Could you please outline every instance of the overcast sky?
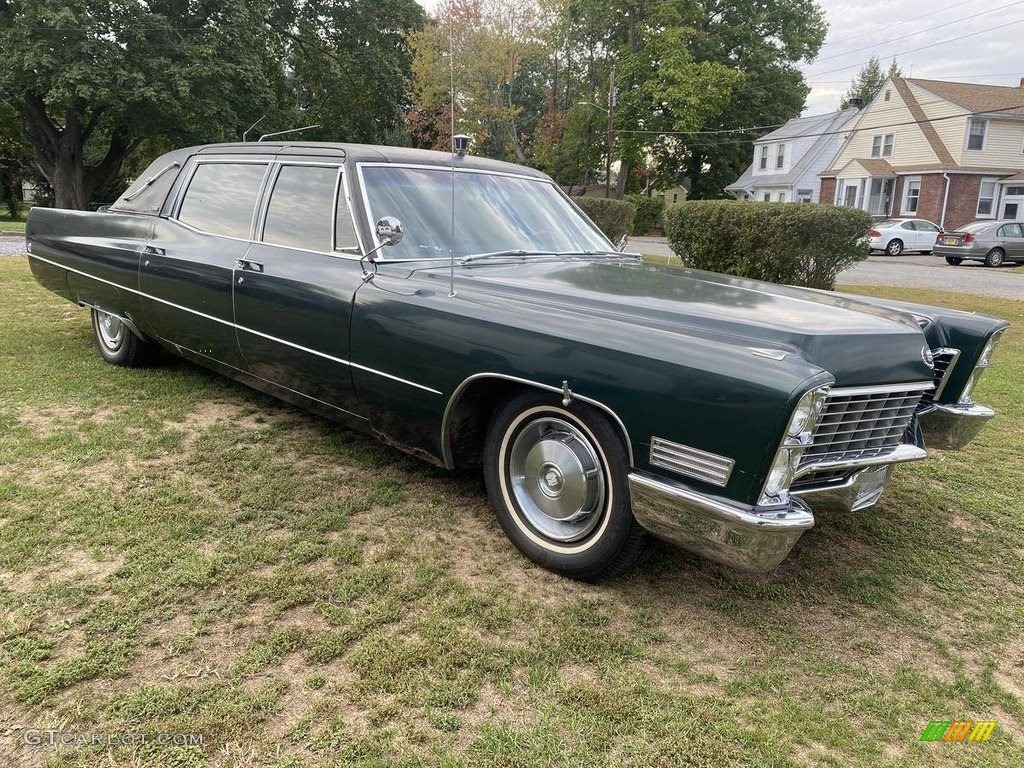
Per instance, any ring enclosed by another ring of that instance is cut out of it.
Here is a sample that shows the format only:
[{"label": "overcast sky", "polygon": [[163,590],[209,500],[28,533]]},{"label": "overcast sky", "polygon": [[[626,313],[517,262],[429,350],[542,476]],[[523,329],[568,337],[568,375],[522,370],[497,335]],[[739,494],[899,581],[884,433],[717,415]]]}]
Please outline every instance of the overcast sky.
[{"label": "overcast sky", "polygon": [[905,76],[1002,85],[1018,85],[1024,71],[1024,0],[838,0],[817,0],[826,12],[830,28],[825,44],[815,62],[802,68],[812,88],[804,114],[814,114],[835,110],[851,79],[873,53],[886,64],[896,53]]},{"label": "overcast sky", "polygon": [[[858,69],[875,53],[886,64],[896,54],[906,76],[1003,85],[1018,85],[1024,72],[1024,0],[817,0],[826,12],[830,30],[817,61],[802,68],[812,89],[803,114],[817,114],[835,110]],[[437,4],[437,0],[418,0],[430,12]],[[970,35],[959,41],[950,39]]]}]

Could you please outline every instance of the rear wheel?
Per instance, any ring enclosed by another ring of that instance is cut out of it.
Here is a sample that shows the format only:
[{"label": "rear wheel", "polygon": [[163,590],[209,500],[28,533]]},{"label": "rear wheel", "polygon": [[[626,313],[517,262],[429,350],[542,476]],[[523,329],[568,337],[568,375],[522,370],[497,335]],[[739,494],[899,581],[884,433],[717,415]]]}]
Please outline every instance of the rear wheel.
[{"label": "rear wheel", "polygon": [[898,256],[903,252],[904,246],[903,242],[898,239],[892,239],[887,245],[885,251],[890,256]]},{"label": "rear wheel", "polygon": [[945,259],[946,263],[950,265],[957,266],[961,264],[965,259],[958,257],[946,256]]},{"label": "rear wheel", "polygon": [[521,552],[536,563],[565,576],[591,581],[612,576],[631,567],[643,554],[650,537],[632,515],[627,476],[629,463],[622,439],[606,418],[596,410],[578,402],[567,408],[549,394],[528,392],[513,399],[496,412],[489,427],[484,458],[486,483],[491,504],[506,535]]},{"label": "rear wheel", "polygon": [[157,350],[155,346],[142,340],[118,317],[109,313],[93,308],[91,312],[94,333],[101,356],[111,364],[128,367],[137,367],[151,363],[156,358]]},{"label": "rear wheel", "polygon": [[993,248],[985,255],[984,264],[989,267],[997,267],[1001,266],[1005,258],[1005,253],[999,248]]}]

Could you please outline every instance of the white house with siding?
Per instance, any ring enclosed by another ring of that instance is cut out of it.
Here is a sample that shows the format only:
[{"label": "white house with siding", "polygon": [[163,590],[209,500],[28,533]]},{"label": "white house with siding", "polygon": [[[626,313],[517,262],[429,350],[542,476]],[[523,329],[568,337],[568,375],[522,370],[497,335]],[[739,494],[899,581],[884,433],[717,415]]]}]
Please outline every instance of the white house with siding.
[{"label": "white house with siding", "polygon": [[819,202],[820,173],[831,166],[845,137],[841,131],[857,114],[857,109],[851,108],[842,111],[792,119],[781,127],[754,141],[752,162],[736,182],[726,187],[726,191],[738,199],[774,202]]}]

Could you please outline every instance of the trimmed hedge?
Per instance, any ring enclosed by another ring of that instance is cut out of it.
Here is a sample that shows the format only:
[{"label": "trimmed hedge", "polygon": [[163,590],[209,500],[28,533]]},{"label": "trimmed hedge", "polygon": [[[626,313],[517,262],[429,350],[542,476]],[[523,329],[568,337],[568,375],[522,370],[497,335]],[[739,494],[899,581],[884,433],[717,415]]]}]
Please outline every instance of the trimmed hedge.
[{"label": "trimmed hedge", "polygon": [[589,197],[574,197],[574,201],[613,243],[617,244],[621,237],[632,232],[633,226],[637,211],[636,207],[627,201],[609,198]]},{"label": "trimmed hedge", "polygon": [[646,235],[660,232],[663,228],[663,216],[665,208],[665,202],[663,197],[650,197],[638,194],[625,195],[626,200],[636,206],[637,211],[632,232],[635,235]]},{"label": "trimmed hedge", "polygon": [[868,213],[857,209],[813,204],[792,204],[727,201],[689,201],[669,206],[665,214],[665,229],[671,246],[687,266],[765,281],[832,290],[838,274],[856,262],[867,258],[866,231],[871,228],[872,218]]}]

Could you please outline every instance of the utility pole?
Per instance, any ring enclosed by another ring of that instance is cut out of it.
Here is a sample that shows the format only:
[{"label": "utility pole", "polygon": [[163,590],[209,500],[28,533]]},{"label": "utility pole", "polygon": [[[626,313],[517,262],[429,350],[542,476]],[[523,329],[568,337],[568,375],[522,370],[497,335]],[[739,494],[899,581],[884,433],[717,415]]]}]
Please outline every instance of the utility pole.
[{"label": "utility pole", "polygon": [[608,98],[606,139],[606,167],[605,198],[611,198],[610,189],[611,160],[613,145],[613,124],[614,110],[616,101],[615,88],[615,66],[613,65],[610,72]]}]

